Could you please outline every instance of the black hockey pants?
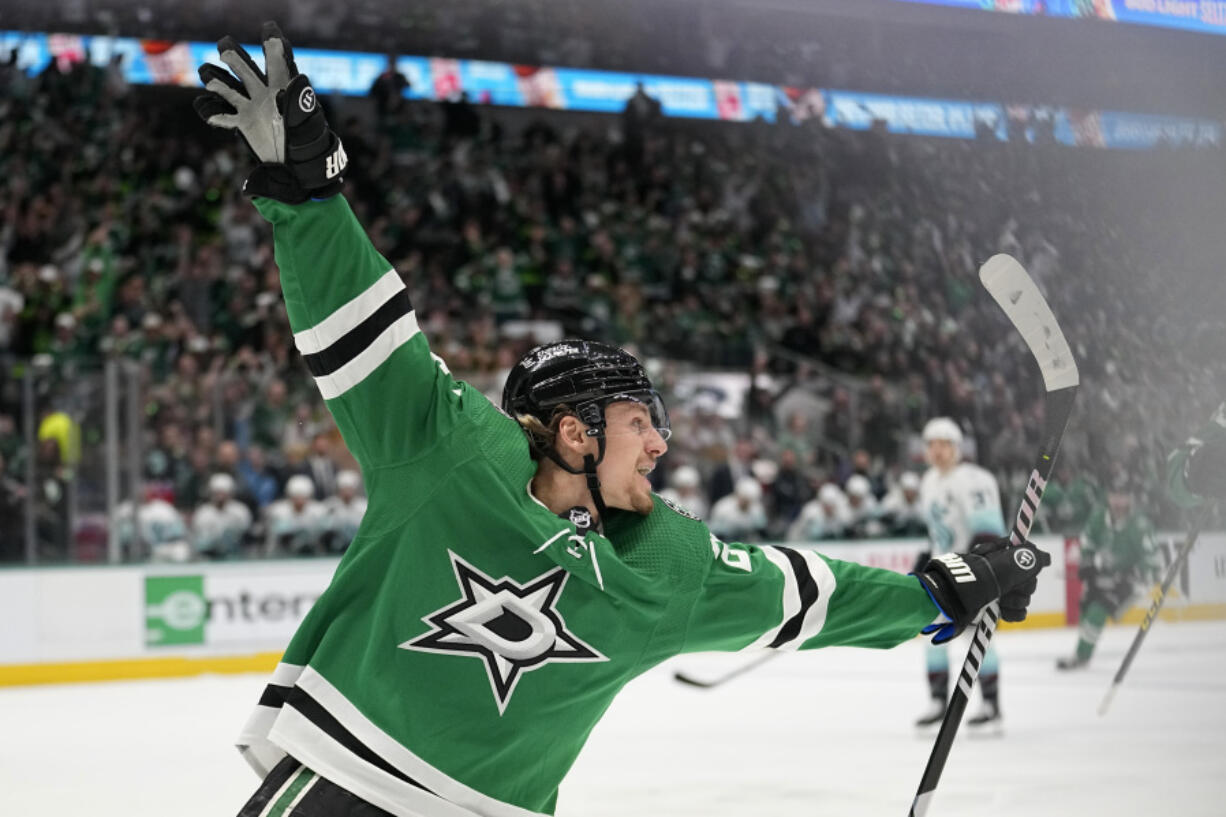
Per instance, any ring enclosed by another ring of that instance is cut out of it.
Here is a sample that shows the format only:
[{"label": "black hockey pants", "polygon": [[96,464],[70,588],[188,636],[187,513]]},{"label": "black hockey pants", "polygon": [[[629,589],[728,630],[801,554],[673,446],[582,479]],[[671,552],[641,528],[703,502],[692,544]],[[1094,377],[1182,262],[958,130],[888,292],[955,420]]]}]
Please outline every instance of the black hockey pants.
[{"label": "black hockey pants", "polygon": [[288,755],[276,765],[239,813],[238,817],[392,817],[389,813],[363,800],[319,776]]}]

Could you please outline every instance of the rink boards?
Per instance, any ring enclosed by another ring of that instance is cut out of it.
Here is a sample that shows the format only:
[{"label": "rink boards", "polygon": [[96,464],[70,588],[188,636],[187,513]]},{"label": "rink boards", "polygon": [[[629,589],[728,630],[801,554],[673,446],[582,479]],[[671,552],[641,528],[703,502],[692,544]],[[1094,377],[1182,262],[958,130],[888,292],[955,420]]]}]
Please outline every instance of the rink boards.
[{"label": "rink boards", "polygon": [[[0,571],[0,667],[0,686],[11,685],[270,670],[303,616],[328,583],[337,564],[335,558],[102,567],[18,568]],[[1226,533],[1204,533],[1173,586],[1161,616],[1167,620],[1226,619]],[[1006,627],[1060,627],[1076,623],[1080,586],[1077,578],[1078,540],[1048,536],[1035,539],[1038,545],[1052,554],[1053,566],[1042,574],[1027,622]],[[816,548],[830,557],[906,572],[926,545],[922,539],[823,543]],[[1182,541],[1182,533],[1158,536],[1163,565],[1169,564]],[[1142,592],[1135,606],[1122,619],[1123,624],[1138,624],[1150,600]]]}]

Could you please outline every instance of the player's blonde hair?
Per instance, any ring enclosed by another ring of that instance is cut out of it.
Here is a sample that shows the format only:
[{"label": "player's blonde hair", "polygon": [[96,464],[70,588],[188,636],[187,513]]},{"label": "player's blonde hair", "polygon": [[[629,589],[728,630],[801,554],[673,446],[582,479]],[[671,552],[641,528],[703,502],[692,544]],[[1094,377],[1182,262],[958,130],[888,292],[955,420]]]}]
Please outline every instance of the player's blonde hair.
[{"label": "player's blonde hair", "polygon": [[517,415],[515,419],[528,435],[529,439],[531,457],[535,460],[539,460],[544,456],[546,451],[553,449],[555,445],[561,421],[568,416],[575,416],[574,410],[566,404],[560,404],[554,407],[547,425],[534,415],[528,414]]}]

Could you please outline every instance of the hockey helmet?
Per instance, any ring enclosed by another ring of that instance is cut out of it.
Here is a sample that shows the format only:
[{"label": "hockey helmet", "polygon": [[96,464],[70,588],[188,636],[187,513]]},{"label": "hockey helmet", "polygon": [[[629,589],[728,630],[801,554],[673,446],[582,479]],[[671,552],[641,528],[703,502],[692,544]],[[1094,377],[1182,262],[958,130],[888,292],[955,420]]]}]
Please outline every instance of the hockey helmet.
[{"label": "hockey helmet", "polygon": [[736,481],[734,488],[734,493],[736,497],[747,502],[756,502],[760,500],[762,496],[762,488],[758,480],[751,476],[743,476]]},{"label": "hockey helmet", "polygon": [[585,433],[598,441],[597,455],[585,455],[582,469],[568,464],[552,446],[545,446],[525,427],[531,447],[568,472],[585,476],[598,514],[603,520],[606,511],[596,471],[606,452],[605,408],[612,403],[626,401],[640,403],[648,409],[652,424],[665,440],[671,435],[665,404],[638,360],[620,348],[593,341],[570,339],[535,347],[516,363],[508,375],[501,401],[503,411],[515,419],[527,416],[548,427],[556,410],[563,405],[588,427]]},{"label": "hockey helmet", "polygon": [[872,491],[872,487],[870,481],[862,475],[858,474],[852,474],[845,483],[845,491],[848,496],[857,497],[863,499],[869,496]]},{"label": "hockey helmet", "polygon": [[925,443],[935,440],[943,440],[951,442],[957,447],[961,445],[963,438],[962,430],[955,421],[947,417],[938,417],[930,420],[925,426],[922,433],[922,438]]},{"label": "hockey helmet", "polygon": [[337,473],[336,478],[337,489],[357,490],[360,485],[360,478],[356,471],[348,469],[343,469]]},{"label": "hockey helmet", "polygon": [[690,489],[695,489],[699,487],[701,483],[701,478],[699,472],[694,466],[688,465],[682,465],[675,470],[672,475],[671,483],[674,488],[679,490]]},{"label": "hockey helmet", "polygon": [[233,495],[235,488],[235,480],[228,474],[223,472],[213,473],[208,482],[207,489],[210,494],[218,494]]},{"label": "hockey helmet", "polygon": [[619,348],[594,341],[565,340],[536,347],[527,353],[510,371],[503,391],[501,408],[514,418],[528,414],[547,426],[557,406],[566,405],[587,425],[589,436],[602,436],[605,424],[605,408],[613,402],[630,401],[641,403],[648,408],[653,425],[666,440],[670,435],[669,419],[662,398],[654,389],[646,371],[636,358]]},{"label": "hockey helmet", "polygon": [[293,499],[307,499],[313,496],[315,490],[314,483],[307,475],[299,474],[290,477],[286,482],[285,491],[286,497]]}]

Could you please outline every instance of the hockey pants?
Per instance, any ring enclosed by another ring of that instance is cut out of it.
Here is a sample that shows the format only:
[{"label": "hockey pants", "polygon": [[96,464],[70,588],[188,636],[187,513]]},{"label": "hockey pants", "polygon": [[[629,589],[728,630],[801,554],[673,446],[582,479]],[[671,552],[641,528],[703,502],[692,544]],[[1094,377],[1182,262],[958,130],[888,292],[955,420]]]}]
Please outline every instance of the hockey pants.
[{"label": "hockey pants", "polygon": [[239,813],[238,817],[342,817],[392,817],[389,813],[359,798],[355,795],[322,778],[288,755],[280,761],[265,778],[263,782]]}]

